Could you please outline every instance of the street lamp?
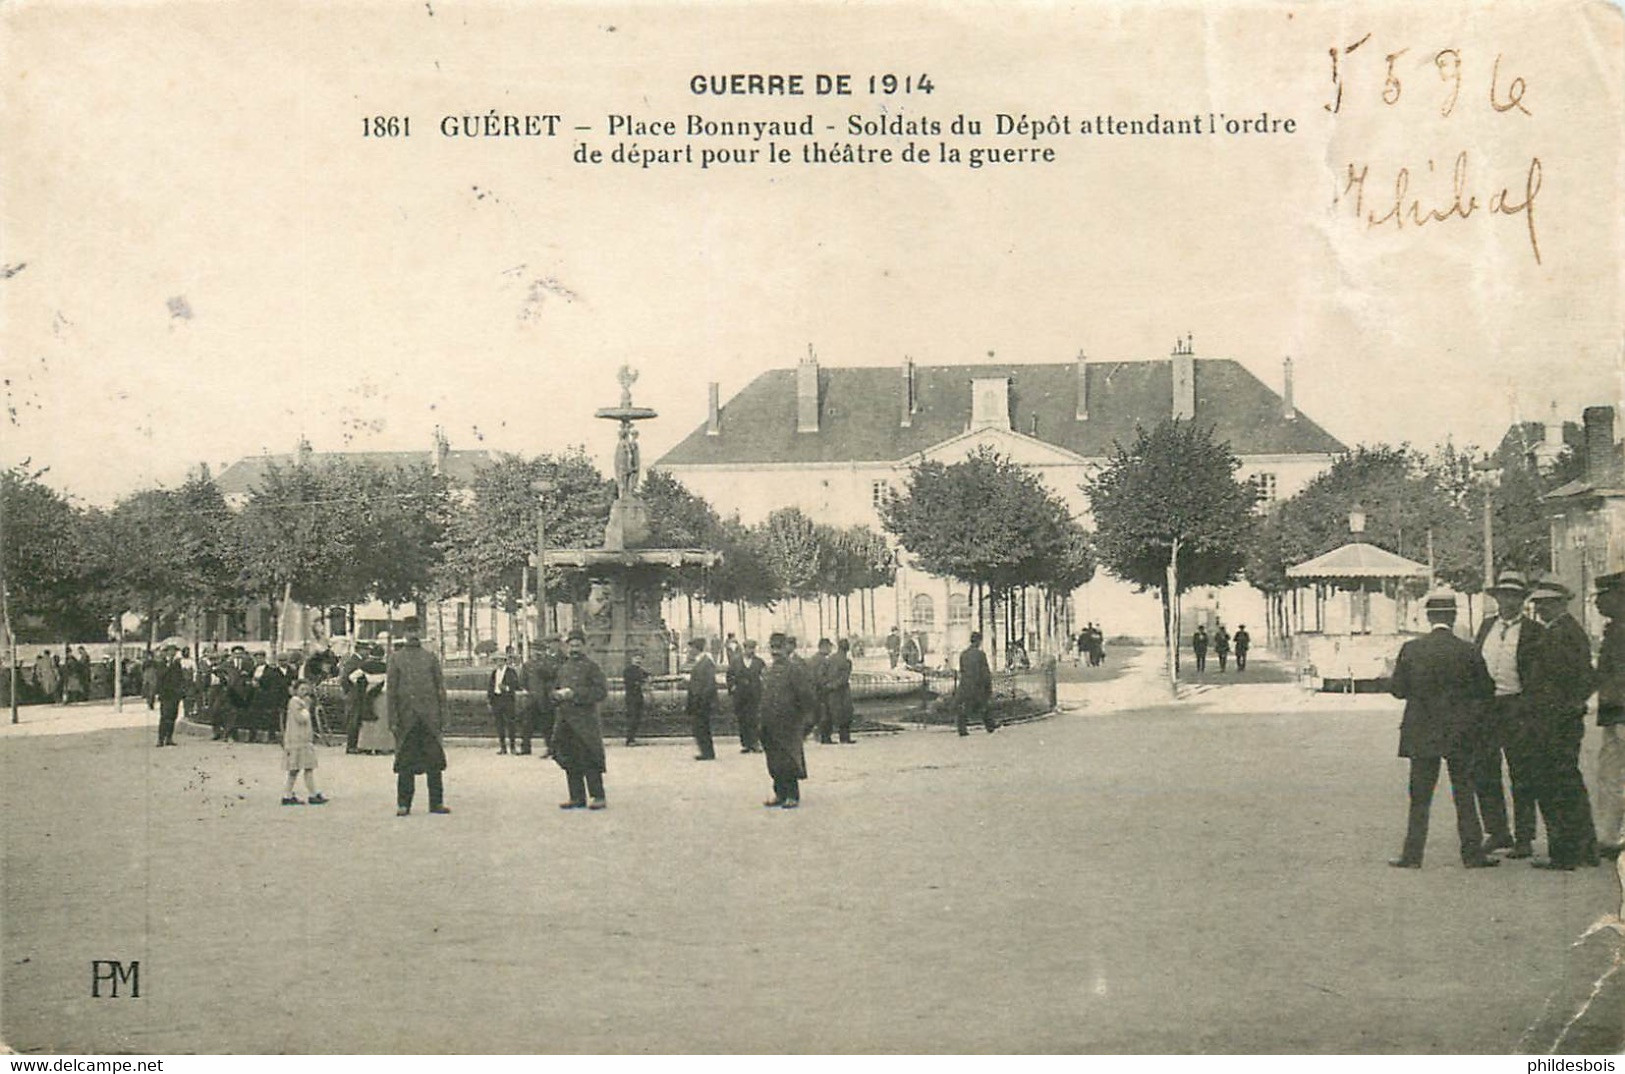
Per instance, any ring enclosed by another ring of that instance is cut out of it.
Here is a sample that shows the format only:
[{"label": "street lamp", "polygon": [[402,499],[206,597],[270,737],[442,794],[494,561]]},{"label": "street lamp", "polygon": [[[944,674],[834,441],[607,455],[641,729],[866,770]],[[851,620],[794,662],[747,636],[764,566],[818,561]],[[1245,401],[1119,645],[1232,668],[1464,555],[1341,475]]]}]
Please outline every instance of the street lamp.
[{"label": "street lamp", "polygon": [[536,554],[537,584],[538,631],[544,636],[548,633],[547,618],[548,603],[545,570],[545,550],[546,546],[545,523],[546,496],[557,487],[553,481],[545,479],[538,479],[532,483],[531,488],[538,496],[537,517],[537,550]]},{"label": "street lamp", "polygon": [[1493,494],[1499,483],[1501,468],[1495,464],[1493,457],[1488,457],[1473,466],[1481,476],[1484,497],[1483,516],[1483,568],[1484,586],[1486,590],[1494,585],[1493,520]]}]

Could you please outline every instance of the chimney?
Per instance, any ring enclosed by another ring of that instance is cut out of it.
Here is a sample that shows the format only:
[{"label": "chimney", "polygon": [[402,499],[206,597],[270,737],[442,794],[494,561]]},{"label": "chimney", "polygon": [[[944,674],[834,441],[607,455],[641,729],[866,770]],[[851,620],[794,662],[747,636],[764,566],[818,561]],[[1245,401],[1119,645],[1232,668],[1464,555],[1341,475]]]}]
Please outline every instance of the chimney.
[{"label": "chimney", "polygon": [[1297,416],[1294,397],[1293,361],[1289,355],[1283,361],[1283,390],[1282,395],[1283,419],[1290,421],[1295,420]]},{"label": "chimney", "polygon": [[819,365],[809,343],[808,356],[798,363],[796,380],[797,402],[797,432],[802,433],[817,433],[819,429]]},{"label": "chimney", "polygon": [[1194,363],[1193,338],[1189,334],[1182,340],[1177,340],[1171,355],[1172,377],[1171,415],[1179,420],[1192,420],[1195,414]]},{"label": "chimney", "polygon": [[1081,350],[1076,361],[1077,377],[1077,393],[1076,420],[1083,421],[1088,419],[1087,358]]},{"label": "chimney", "polygon": [[1543,431],[1542,444],[1554,457],[1561,452],[1564,445],[1563,428],[1563,423],[1557,412],[1557,403],[1553,401],[1547,418],[1543,425]]},{"label": "chimney", "polygon": [[720,432],[720,416],[719,383],[714,381],[708,383],[708,413],[706,430],[707,436],[718,436]]},{"label": "chimney", "polygon": [[901,371],[900,403],[901,409],[900,426],[908,429],[912,424],[912,416],[916,408],[914,363],[910,357],[905,357],[902,364]]},{"label": "chimney", "polygon": [[1614,440],[1614,408],[1610,405],[1588,407],[1583,411],[1585,479],[1594,487],[1617,487],[1620,482],[1620,468]]}]

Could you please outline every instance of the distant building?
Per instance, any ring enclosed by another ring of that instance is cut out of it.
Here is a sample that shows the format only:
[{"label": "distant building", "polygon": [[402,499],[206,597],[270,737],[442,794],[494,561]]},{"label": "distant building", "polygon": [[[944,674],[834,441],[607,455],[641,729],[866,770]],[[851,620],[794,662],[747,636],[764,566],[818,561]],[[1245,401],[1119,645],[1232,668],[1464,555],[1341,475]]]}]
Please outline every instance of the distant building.
[{"label": "distant building", "polygon": [[1625,459],[1618,436],[1614,406],[1590,406],[1583,411],[1582,476],[1548,493],[1544,498],[1551,521],[1552,570],[1555,576],[1577,594],[1570,608],[1594,638],[1600,636],[1601,621],[1591,599],[1595,579],[1600,575],[1625,569]]},{"label": "distant building", "polygon": [[[426,465],[445,477],[454,498],[471,498],[473,482],[481,469],[497,461],[488,450],[452,450],[442,430],[436,429],[433,444],[428,451],[317,452],[303,438],[292,453],[247,456],[226,467],[214,481],[228,506],[240,511],[273,468],[290,469],[300,465],[318,466],[335,461],[382,470],[397,470]],[[409,628],[422,629],[430,645],[438,645],[442,623],[445,629],[444,647],[447,652],[462,651],[474,627],[475,612],[490,616],[489,632],[479,631],[482,637],[491,637],[501,625],[500,644],[507,645],[506,612],[496,613],[490,601],[481,601],[477,610],[466,600],[455,600],[431,610],[428,623],[418,624],[414,608],[390,608],[378,601],[355,604],[353,625],[349,605],[323,609],[295,606],[289,609],[283,635],[296,641],[316,636],[346,636],[353,628],[356,636],[368,640],[393,627],[396,632]],[[276,617],[271,605],[253,602],[240,614],[213,613],[205,616],[200,630],[204,642],[274,642]]]},{"label": "distant building", "polygon": [[[797,506],[824,523],[879,527],[879,510],[886,497],[903,488],[910,468],[924,460],[957,461],[986,445],[1037,472],[1087,526],[1089,506],[1079,486],[1090,468],[1105,462],[1115,443],[1132,444],[1136,428],[1173,416],[1205,423],[1242,459],[1241,478],[1253,484],[1261,509],[1294,493],[1348,449],[1294,406],[1291,359],[1284,362],[1282,390],[1272,390],[1234,359],[1198,359],[1188,338],[1165,359],[1024,364],[925,365],[906,360],[896,367],[825,367],[811,354],[794,368],[763,372],[723,406],[716,383],[709,385],[708,420],[654,463],[720,510],[754,523],[780,507]],[[871,632],[882,633],[894,624],[925,637],[936,658],[963,644],[971,615],[965,586],[906,567],[879,607]],[[1077,594],[1075,618],[1099,620],[1109,633],[1161,633],[1155,603],[1101,573]],[[1222,602],[1231,590],[1203,592]],[[1235,608],[1242,617],[1261,603]]]}]

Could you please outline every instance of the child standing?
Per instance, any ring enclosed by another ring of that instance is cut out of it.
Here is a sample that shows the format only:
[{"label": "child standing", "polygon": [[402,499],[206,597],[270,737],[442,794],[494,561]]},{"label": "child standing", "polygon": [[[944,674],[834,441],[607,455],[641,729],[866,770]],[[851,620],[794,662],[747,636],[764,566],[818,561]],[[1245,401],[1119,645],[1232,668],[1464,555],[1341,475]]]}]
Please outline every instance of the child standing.
[{"label": "child standing", "polygon": [[314,740],[314,723],[313,718],[314,690],[308,681],[300,681],[286,707],[282,738],[284,761],[287,779],[281,804],[285,806],[303,804],[294,793],[296,777],[302,769],[308,796],[308,803],[314,805],[326,804],[327,799],[316,790],[313,775],[317,762]]}]

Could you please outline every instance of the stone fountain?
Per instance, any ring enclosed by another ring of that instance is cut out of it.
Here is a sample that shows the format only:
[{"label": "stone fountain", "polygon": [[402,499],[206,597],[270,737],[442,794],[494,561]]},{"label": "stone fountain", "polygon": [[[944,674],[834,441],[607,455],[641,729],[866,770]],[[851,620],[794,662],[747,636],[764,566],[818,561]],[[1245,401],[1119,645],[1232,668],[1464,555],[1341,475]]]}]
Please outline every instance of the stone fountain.
[{"label": "stone fountain", "polygon": [[636,422],[657,418],[656,410],[633,405],[631,391],[637,372],[623,365],[617,374],[621,389],[620,405],[597,409],[595,417],[620,423],[614,459],[616,489],[601,549],[565,548],[544,551],[545,565],[586,570],[590,588],[578,622],[585,634],[588,651],[610,677],[617,677],[632,652],[641,655],[643,667],[655,676],[666,672],[670,637],[660,614],[663,585],[672,573],[684,567],[709,567],[721,562],[720,554],[706,549],[650,548],[649,506],[638,494],[641,466]]}]

